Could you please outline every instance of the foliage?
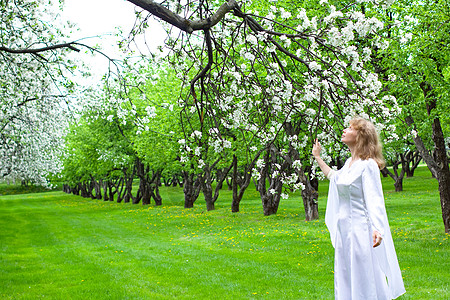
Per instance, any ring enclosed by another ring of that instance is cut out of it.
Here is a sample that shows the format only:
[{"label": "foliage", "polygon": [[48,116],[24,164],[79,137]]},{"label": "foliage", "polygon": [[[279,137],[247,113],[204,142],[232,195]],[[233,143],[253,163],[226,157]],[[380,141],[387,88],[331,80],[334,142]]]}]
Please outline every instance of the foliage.
[{"label": "foliage", "polygon": [[450,40],[449,30],[450,12],[450,5],[448,1],[439,1],[400,1],[387,15],[390,19],[390,25],[388,29],[388,35],[392,40],[392,46],[380,54],[385,77],[391,77],[394,81],[391,86],[404,110],[404,121],[410,127],[412,138],[423,159],[438,182],[439,186],[442,215],[445,231],[450,233],[450,173],[446,138],[449,134],[448,127],[449,119],[447,112],[449,108],[449,89],[448,74],[450,53],[447,46]]},{"label": "foliage", "polygon": [[[450,8],[447,1],[397,1],[389,13],[391,19],[387,20],[390,39],[390,47],[380,52],[386,72],[385,76],[390,78],[389,88],[396,96],[406,115],[413,116],[416,121],[417,131],[427,144],[428,148],[431,148],[431,124],[435,117],[441,118],[441,124],[449,124],[447,111],[450,107],[447,100],[449,96],[449,82],[448,71],[450,67],[449,62],[450,53],[447,46],[450,40],[449,30]],[[437,107],[433,110],[432,115],[428,115],[426,106],[433,98],[437,100]],[[425,93],[428,85],[432,88],[432,93]],[[448,126],[444,126],[447,136],[449,135]]]},{"label": "foliage", "polygon": [[67,78],[71,74],[77,73],[75,63],[67,58],[68,51],[79,50],[64,41],[67,37],[66,32],[69,25],[63,22],[57,13],[53,1],[39,1],[21,0],[19,1],[1,1],[0,10],[1,19],[0,24],[0,161],[0,178],[11,180],[27,180],[36,184],[47,185],[47,175],[58,173],[62,168],[59,160],[63,131],[66,125],[67,113],[67,102],[63,100],[73,89],[73,83]]},{"label": "foliage", "polygon": [[[321,7],[307,1],[294,6],[285,1],[259,3],[248,1],[242,1],[214,27],[206,28],[203,36],[182,34],[168,41],[168,47],[173,51],[169,57],[185,84],[190,86],[190,94],[183,99],[185,118],[197,127],[189,130],[202,132],[202,139],[188,139],[188,149],[195,149],[219,140],[232,149],[247,149],[249,157],[260,150],[269,151],[270,145],[274,144],[280,157],[288,153],[290,147],[301,153],[302,164],[290,164],[293,170],[303,165],[309,165],[309,143],[318,136],[327,149],[334,148],[346,121],[356,113],[379,120],[388,120],[397,113],[397,104],[394,98],[383,94],[377,74],[370,71],[371,55],[375,48],[383,48],[387,46],[377,33],[384,25],[376,18],[362,14],[355,3],[336,7],[326,1],[320,1]],[[186,4],[197,9],[190,10],[187,19],[200,19],[213,18],[219,3],[214,1],[204,2],[190,1]],[[281,179],[287,186],[292,180],[292,172],[271,164],[269,173]],[[376,6],[368,0],[365,11],[376,10]],[[205,152],[192,158],[204,161]],[[216,148],[216,155],[225,150],[223,146]],[[301,181],[301,185],[291,186],[295,191],[306,183]],[[253,173],[261,173],[261,164]],[[229,135],[235,138],[230,144]],[[291,132],[287,132],[286,127],[292,128]],[[187,5],[177,10],[187,9]],[[378,125],[383,128],[385,123]]]},{"label": "foliage", "polygon": [[135,156],[128,140],[122,135],[123,129],[119,128],[117,122],[112,122],[99,118],[94,117],[90,118],[87,114],[76,123],[71,125],[70,130],[65,138],[65,150],[63,159],[64,167],[62,174],[63,178],[66,183],[73,184],[89,180],[93,177],[100,179],[107,179],[118,172],[120,173],[122,168],[132,164]]},{"label": "foliage", "polygon": [[[120,75],[120,81],[105,81],[105,92],[95,110],[97,115],[110,121],[117,117],[119,124],[135,126],[128,137],[144,166],[155,174],[176,157],[193,183],[198,181],[206,197],[211,198],[213,171],[228,170],[230,164],[238,159],[239,172],[252,175],[259,181],[258,188],[264,203],[272,203],[268,213],[276,213],[280,197],[287,198],[290,192],[305,188],[304,200],[312,207],[317,205],[317,195],[309,182],[315,175],[315,166],[311,166],[309,146],[314,138],[319,137],[325,148],[341,155],[343,150],[338,142],[341,130],[355,113],[380,121],[379,128],[392,132],[392,125],[385,125],[398,111],[396,100],[382,91],[382,86],[371,65],[374,49],[385,49],[387,45],[380,35],[383,25],[374,15],[376,11],[389,5],[390,1],[377,3],[373,1],[340,3],[338,7],[324,0],[317,6],[314,1],[303,1],[293,7],[289,1],[280,1],[276,4],[247,1],[238,2],[230,0],[225,4],[219,1],[188,1],[184,2],[166,1],[161,5],[154,2],[131,1],[183,30],[179,35],[171,34],[166,44],[170,51],[162,68],[173,68],[170,75],[181,80],[181,90],[168,107],[175,107],[180,117],[176,135],[167,134],[161,120],[172,120],[175,115],[156,108],[163,104],[149,105],[154,99],[147,94],[148,83],[157,72],[146,68],[145,64],[131,66]],[[174,152],[173,141],[178,136],[181,153]],[[174,14],[184,12],[184,22],[178,22],[181,17]],[[203,34],[191,34],[202,29]],[[154,130],[163,136],[153,135]]]}]

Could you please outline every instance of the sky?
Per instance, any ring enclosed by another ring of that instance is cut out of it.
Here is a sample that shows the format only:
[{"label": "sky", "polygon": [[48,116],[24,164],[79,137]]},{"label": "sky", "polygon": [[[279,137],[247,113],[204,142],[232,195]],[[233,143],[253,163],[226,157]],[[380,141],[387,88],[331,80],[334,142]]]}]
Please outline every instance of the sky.
[{"label": "sky", "polygon": [[[118,50],[117,43],[120,39],[113,34],[117,31],[116,27],[121,27],[125,38],[132,28],[135,21],[135,5],[125,0],[65,0],[62,16],[77,25],[81,29],[71,34],[72,40],[89,37],[96,37],[83,40],[82,42],[92,46],[99,44],[102,48],[102,51],[109,56],[116,59],[120,59],[122,55]],[[152,19],[149,23],[149,27],[146,31],[145,39],[148,45],[148,50],[142,37],[138,40],[139,49],[146,55],[149,51],[156,51],[158,45],[162,45],[166,36],[161,24]],[[88,55],[81,54],[83,61],[90,65],[94,77],[100,79],[103,74],[107,71],[108,65],[108,59],[97,55],[93,58]]]}]

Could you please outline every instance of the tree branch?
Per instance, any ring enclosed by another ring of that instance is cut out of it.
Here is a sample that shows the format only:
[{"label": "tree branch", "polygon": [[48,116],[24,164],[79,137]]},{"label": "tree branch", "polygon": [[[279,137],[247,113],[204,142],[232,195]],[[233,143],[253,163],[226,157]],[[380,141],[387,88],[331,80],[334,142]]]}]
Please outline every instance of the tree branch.
[{"label": "tree branch", "polygon": [[37,54],[41,52],[49,51],[50,50],[54,50],[62,48],[68,48],[74,51],[79,52],[80,50],[72,45],[74,45],[73,41],[72,43],[68,43],[58,44],[41,48],[31,49],[13,49],[1,46],[0,47],[0,51],[6,52],[14,54]]},{"label": "tree branch", "polygon": [[154,15],[159,18],[188,33],[191,33],[195,31],[208,29],[214,26],[229,12],[235,8],[238,7],[238,3],[234,0],[230,0],[226,3],[222,4],[220,8],[216,12],[214,15],[207,19],[194,21],[189,20],[178,15],[162,5],[155,2],[151,0],[126,0],[140,7]]},{"label": "tree branch", "polygon": [[[429,168],[434,177],[437,178],[439,167],[435,160],[434,159],[429,153],[426,148],[421,137],[417,134],[413,136],[413,139],[417,149],[425,162]],[[416,130],[416,128],[414,120],[411,116],[406,116],[405,120],[408,126],[414,128],[412,129]]]}]

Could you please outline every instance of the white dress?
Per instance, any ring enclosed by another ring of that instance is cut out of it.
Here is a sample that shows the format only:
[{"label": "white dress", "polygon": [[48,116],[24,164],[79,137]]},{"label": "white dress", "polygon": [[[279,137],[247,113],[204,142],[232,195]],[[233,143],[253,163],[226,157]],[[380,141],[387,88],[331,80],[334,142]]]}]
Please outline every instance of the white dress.
[{"label": "white dress", "polygon": [[[330,233],[331,240],[335,250],[335,299],[344,300],[383,300],[396,298],[405,292],[401,272],[399,267],[386,213],[378,165],[373,159],[354,161],[350,167],[351,157],[340,170],[330,174],[330,184],[325,221]],[[383,238],[379,247],[373,248],[372,230],[380,232]]]}]

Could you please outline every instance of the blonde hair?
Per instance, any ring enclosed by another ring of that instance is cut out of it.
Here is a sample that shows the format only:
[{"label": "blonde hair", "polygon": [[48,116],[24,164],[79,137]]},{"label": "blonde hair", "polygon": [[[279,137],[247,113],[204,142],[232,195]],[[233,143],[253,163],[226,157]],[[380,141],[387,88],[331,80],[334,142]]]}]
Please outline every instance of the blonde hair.
[{"label": "blonde hair", "polygon": [[373,123],[367,120],[360,117],[354,117],[350,122],[350,126],[357,131],[355,146],[355,153],[361,160],[365,160],[370,158],[374,159],[380,169],[383,169],[385,166],[385,160],[382,153],[382,145],[380,141],[379,135]]}]

